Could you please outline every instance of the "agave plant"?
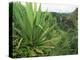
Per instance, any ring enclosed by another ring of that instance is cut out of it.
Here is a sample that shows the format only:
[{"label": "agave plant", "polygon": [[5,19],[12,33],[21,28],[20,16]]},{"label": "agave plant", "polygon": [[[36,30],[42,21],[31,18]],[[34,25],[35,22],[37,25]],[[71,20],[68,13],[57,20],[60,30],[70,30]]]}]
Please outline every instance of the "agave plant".
[{"label": "agave plant", "polygon": [[[57,24],[56,25],[56,21],[57,20],[53,19],[54,23],[55,24],[50,25],[50,22],[48,22],[52,20],[52,18],[56,18],[54,17],[52,17],[51,14],[46,11],[45,11],[43,14],[41,10],[41,6],[40,4],[39,9],[37,6],[35,2],[34,4],[34,8],[33,10],[32,3],[26,3],[26,5],[24,6],[19,2],[16,3],[14,3],[13,6],[13,37],[16,37],[14,38],[13,38],[13,42],[17,42],[12,44],[14,45],[14,47],[13,56],[17,57],[21,57],[24,56],[22,57],[29,56],[41,56],[39,55],[43,56],[45,55],[43,50],[46,49],[54,49],[56,44],[58,44],[54,42],[59,42],[57,41],[61,38],[53,38],[53,36],[49,38],[48,37],[50,33],[50,31],[54,31],[52,32],[54,33],[57,31],[53,29],[55,28]],[[37,12],[37,7],[38,9],[38,10]],[[57,34],[53,34],[55,35]]]}]

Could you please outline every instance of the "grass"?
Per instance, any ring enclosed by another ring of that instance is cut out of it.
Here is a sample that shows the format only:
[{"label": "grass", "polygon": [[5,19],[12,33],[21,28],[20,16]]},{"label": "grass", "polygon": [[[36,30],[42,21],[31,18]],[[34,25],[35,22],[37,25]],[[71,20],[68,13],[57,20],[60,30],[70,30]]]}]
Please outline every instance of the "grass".
[{"label": "grass", "polygon": [[[73,20],[70,20],[72,21],[70,22],[74,24],[71,24],[71,28],[70,26],[69,28],[70,24],[65,23],[68,21],[69,22],[67,19],[66,21],[66,17],[63,21],[63,22],[58,22],[58,20],[60,21],[59,16],[58,18],[59,12],[57,15],[57,12],[55,16],[54,14],[56,13],[46,12],[48,11],[42,12],[41,10],[41,6],[40,4],[39,9],[37,6],[35,2],[34,4],[34,8],[33,10],[32,3],[26,3],[26,5],[24,6],[19,2],[14,2],[13,5],[13,13],[12,17],[13,17],[12,25],[13,33],[12,31],[13,45],[13,53],[11,53],[14,58],[19,57],[28,57],[43,56],[63,55],[72,54],[76,54],[78,53],[77,42],[78,42],[77,39],[78,39],[77,36],[77,23],[78,22],[73,23]],[[76,17],[78,16],[74,14],[71,15],[70,13],[69,16],[71,16],[75,15],[75,19],[74,20],[75,21],[77,21]],[[65,15],[68,17],[66,14],[63,16],[62,17],[63,19]],[[74,18],[74,17],[69,18],[72,19]],[[60,16],[63,15],[62,13]],[[38,10],[37,12],[37,7],[38,9]]]}]

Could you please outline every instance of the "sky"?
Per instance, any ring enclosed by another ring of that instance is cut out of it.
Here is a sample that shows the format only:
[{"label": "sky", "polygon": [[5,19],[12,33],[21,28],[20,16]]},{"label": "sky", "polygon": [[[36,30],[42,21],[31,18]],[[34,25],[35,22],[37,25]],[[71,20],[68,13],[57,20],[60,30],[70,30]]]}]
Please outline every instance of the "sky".
[{"label": "sky", "polygon": [[61,4],[63,5],[59,4],[41,4],[42,10],[43,11],[47,10],[47,11],[51,12],[55,12],[64,13],[70,13],[74,11],[77,7],[78,6],[72,5],[65,5]]},{"label": "sky", "polygon": [[[53,4],[47,3],[49,4],[43,3],[41,3],[41,9],[42,11],[46,11],[47,9],[48,12],[52,12],[65,13],[70,13],[74,11],[77,7],[78,6],[67,4]],[[38,6],[37,10],[38,10],[40,3],[37,3],[37,8]],[[25,5],[25,3],[23,3],[21,4]],[[33,3],[33,5],[34,5],[34,4]]]}]

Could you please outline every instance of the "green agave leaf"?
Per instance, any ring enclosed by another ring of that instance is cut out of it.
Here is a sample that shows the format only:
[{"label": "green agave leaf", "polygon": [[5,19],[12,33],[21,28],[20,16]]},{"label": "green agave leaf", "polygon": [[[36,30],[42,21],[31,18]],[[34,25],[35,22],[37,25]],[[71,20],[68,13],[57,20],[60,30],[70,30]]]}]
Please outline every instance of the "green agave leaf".
[{"label": "green agave leaf", "polygon": [[20,35],[22,35],[21,31],[15,27],[14,30]]},{"label": "green agave leaf", "polygon": [[[23,12],[22,13],[21,13],[23,17],[22,16],[24,25],[25,26],[25,30],[27,30],[27,33],[29,36],[32,35],[31,31],[32,33],[32,29],[29,21],[27,16],[28,16],[26,12],[26,10],[23,5],[21,9],[19,9]],[[21,6],[20,5],[20,7],[21,7]],[[24,10],[25,11],[23,11],[23,10]],[[26,34],[26,31],[25,32]],[[30,36],[30,38],[31,38],[31,37]]]},{"label": "green agave leaf", "polygon": [[[44,30],[44,28],[43,28],[45,24],[45,19],[47,15],[47,12],[44,13],[46,14],[42,14],[40,9],[42,8],[39,6],[39,9],[37,13],[38,14],[40,15],[36,15],[36,20],[37,18],[36,22],[36,26],[38,27],[34,27],[34,29],[37,28],[39,29],[35,29],[39,31],[34,33],[36,34],[34,35],[35,37],[36,38],[32,40],[36,40],[38,42],[39,39],[41,35]],[[38,44],[38,43],[37,42],[37,44]]]},{"label": "green agave leaf", "polygon": [[35,21],[37,10],[37,5],[38,4],[34,3],[34,10],[33,8],[34,12],[34,19]]},{"label": "green agave leaf", "polygon": [[32,3],[27,3],[25,8],[26,8],[28,18],[30,22],[32,29],[33,27],[34,15],[32,5]]},{"label": "green agave leaf", "polygon": [[[22,28],[23,27],[24,29],[24,26],[22,22],[21,13],[20,15],[19,10],[17,4],[14,4],[13,7],[13,13],[16,18],[16,21],[15,22],[19,24],[21,27]],[[18,29],[17,28],[17,30],[18,30]],[[19,33],[19,32],[18,31],[18,33]]]},{"label": "green agave leaf", "polygon": [[60,41],[60,37],[53,37],[55,38],[51,38],[50,40],[44,40],[40,42],[40,45],[55,45]]},{"label": "green agave leaf", "polygon": [[[27,40],[31,40],[32,36],[31,37],[32,33],[32,29],[29,19],[28,21],[26,10],[24,6],[23,6],[19,3],[14,3],[13,8],[13,13],[16,18],[15,22],[22,28],[20,30],[22,34],[22,37],[26,38],[24,39]],[[18,28],[17,26],[16,28]]]},{"label": "green agave leaf", "polygon": [[38,11],[36,15],[36,25],[39,25],[41,20],[41,6],[40,4]]},{"label": "green agave leaf", "polygon": [[44,26],[46,22],[45,22],[47,15],[48,17],[48,12],[46,11],[45,13],[44,11],[42,15],[41,13],[41,19],[40,17],[41,21],[40,19],[40,25],[44,27]]},{"label": "green agave leaf", "polygon": [[39,23],[38,27],[42,30],[43,30],[43,28]]},{"label": "green agave leaf", "polygon": [[41,50],[37,48],[33,49],[37,52],[35,53],[39,53],[41,54],[45,53]]},{"label": "green agave leaf", "polygon": [[22,37],[19,42],[17,47],[16,47],[18,50],[23,39]]},{"label": "green agave leaf", "polygon": [[14,3],[13,6],[13,14],[14,14],[16,18],[16,22],[19,22],[20,25],[23,26],[21,15],[19,12],[19,11],[18,7],[16,3]]},{"label": "green agave leaf", "polygon": [[46,36],[46,34],[50,32],[56,25],[53,26],[49,27],[48,27],[42,34],[39,39],[39,40],[43,40],[41,39]]}]

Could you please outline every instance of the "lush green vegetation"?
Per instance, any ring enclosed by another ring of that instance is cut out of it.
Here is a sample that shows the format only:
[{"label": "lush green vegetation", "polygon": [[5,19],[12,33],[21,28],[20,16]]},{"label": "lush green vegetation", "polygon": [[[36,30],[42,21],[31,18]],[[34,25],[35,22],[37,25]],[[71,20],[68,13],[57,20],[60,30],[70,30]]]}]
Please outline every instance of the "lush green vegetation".
[{"label": "lush green vegetation", "polygon": [[32,3],[26,3],[26,5],[24,6],[19,2],[15,2],[17,3],[13,3],[13,17],[12,26],[13,36],[12,34],[13,41],[12,39],[13,43],[13,54],[12,52],[13,57],[27,57],[42,56],[47,56],[62,55],[73,54],[77,54],[78,52],[78,45],[77,47],[78,42],[78,38],[77,34],[78,36],[77,19],[78,21],[77,16],[77,9],[72,13],[63,13],[47,12],[48,11],[42,12],[41,9],[41,4],[39,7],[37,12],[37,6],[35,2],[34,5],[34,10],[32,7]]}]

